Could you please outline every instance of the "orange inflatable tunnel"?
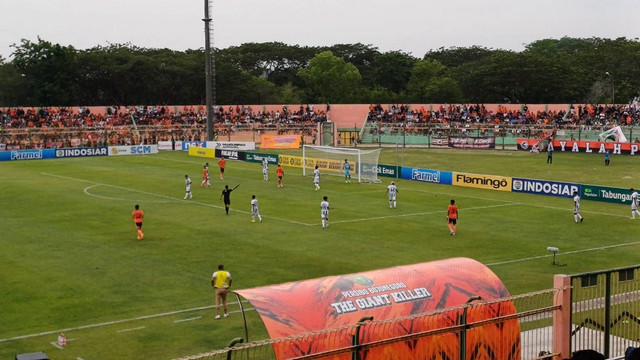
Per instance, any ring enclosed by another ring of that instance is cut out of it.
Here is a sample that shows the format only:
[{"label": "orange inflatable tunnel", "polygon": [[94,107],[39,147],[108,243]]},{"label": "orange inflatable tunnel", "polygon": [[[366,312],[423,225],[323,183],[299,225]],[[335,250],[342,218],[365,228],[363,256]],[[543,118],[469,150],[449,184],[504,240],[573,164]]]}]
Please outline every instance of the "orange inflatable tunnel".
[{"label": "orange inflatable tunnel", "polygon": [[[348,348],[354,344],[354,336],[358,336],[358,344],[385,343],[379,346],[370,346],[359,354],[359,359],[459,359],[461,343],[465,345],[467,359],[520,359],[520,330],[517,318],[495,323],[489,320],[516,314],[515,306],[509,299],[465,307],[461,306],[478,296],[483,300],[502,299],[510,296],[497,276],[483,264],[469,258],[455,258],[445,260],[395,267],[347,275],[335,276],[241,290],[235,292],[248,300],[260,315],[271,338],[282,338],[330,329],[337,329],[305,337],[293,347],[291,343],[275,343],[274,348],[278,360]],[[373,321],[364,323],[355,331],[353,326],[365,317],[373,317]],[[330,359],[352,359],[350,354],[337,354]],[[439,329],[443,329],[428,337],[419,334]],[[384,341],[408,336],[406,341]],[[480,324],[465,328],[465,324]]]}]

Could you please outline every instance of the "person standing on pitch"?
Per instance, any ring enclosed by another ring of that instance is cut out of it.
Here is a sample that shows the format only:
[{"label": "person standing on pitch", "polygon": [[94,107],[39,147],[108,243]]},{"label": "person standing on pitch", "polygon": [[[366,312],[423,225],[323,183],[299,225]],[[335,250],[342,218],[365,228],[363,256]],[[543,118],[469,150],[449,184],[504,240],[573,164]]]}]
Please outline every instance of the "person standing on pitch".
[{"label": "person standing on pitch", "polygon": [[450,204],[448,207],[448,227],[450,231],[450,235],[455,235],[457,225],[458,213],[458,207],[459,206],[455,205],[455,200],[451,199],[453,200],[450,200]]},{"label": "person standing on pitch", "polygon": [[581,199],[577,192],[575,191],[573,192],[574,198],[573,196],[574,206],[574,210],[573,208],[574,215],[574,219],[575,223],[582,222],[583,222],[583,218],[579,212],[580,210],[580,203]]},{"label": "person standing on pitch", "polygon": [[232,283],[232,278],[229,272],[224,270],[224,265],[218,265],[218,271],[213,272],[211,283],[215,291],[216,295],[216,314],[215,319],[220,319],[220,306],[222,303],[224,314],[224,318],[229,316],[227,308],[227,293]]},{"label": "person standing on pitch", "polygon": [[350,183],[351,178],[350,174],[351,166],[347,159],[345,159],[345,161],[343,165],[344,170],[345,182],[346,183]]},{"label": "person standing on pitch", "polygon": [[319,190],[320,188],[319,184],[320,178],[320,173],[318,167],[318,165],[316,165],[313,173],[314,177],[314,181],[315,191]]},{"label": "person standing on pitch", "polygon": [[230,200],[230,193],[239,187],[239,184],[232,189],[229,189],[228,185],[225,185],[225,189],[222,192],[220,199],[221,201],[224,197],[224,201],[226,213],[227,216],[229,214]]},{"label": "person standing on pitch", "polygon": [[209,174],[208,163],[204,165],[203,170],[203,179],[201,183],[201,187],[207,186],[208,188],[210,184],[209,179]]},{"label": "person standing on pitch", "polygon": [[609,166],[610,160],[610,154],[609,150],[606,150],[604,155],[605,157],[605,166]]},{"label": "person standing on pitch", "polygon": [[141,229],[142,229],[144,215],[143,211],[139,209],[139,205],[135,204],[135,209],[132,213],[132,217],[136,226],[137,230],[137,235],[138,233],[137,239],[140,240],[144,239],[144,234]]},{"label": "person standing on pitch", "polygon": [[388,187],[385,193],[385,196],[388,192],[389,196],[389,208],[396,208],[396,194],[399,192],[394,182],[391,182],[391,183]]},{"label": "person standing on pitch", "polygon": [[638,210],[638,193],[632,188],[630,189],[631,195],[631,209],[632,215],[631,219],[635,219],[636,214],[640,215],[640,213]]},{"label": "person standing on pitch", "polygon": [[218,163],[220,170],[220,179],[223,180],[226,163],[224,156],[221,156],[220,161],[219,159]]},{"label": "person standing on pitch", "polygon": [[262,164],[263,170],[262,168],[263,174],[263,179],[264,181],[268,181],[268,160],[265,155],[262,160]]},{"label": "person standing on pitch", "polygon": [[188,175],[185,175],[185,182],[186,192],[184,198],[186,200],[188,196],[191,200],[192,196],[191,189],[191,184],[192,182]]},{"label": "person standing on pitch", "polygon": [[552,164],[553,148],[552,140],[549,140],[549,142],[547,146],[547,164]]},{"label": "person standing on pitch", "polygon": [[258,204],[258,200],[257,200],[255,195],[252,195],[251,206],[251,214],[252,218],[251,223],[255,222],[255,218],[257,217],[260,223],[263,221],[259,212]]},{"label": "person standing on pitch", "polygon": [[331,208],[328,201],[328,197],[324,196],[322,201],[320,205],[321,205],[321,216],[322,228],[324,229],[329,227],[329,210],[331,210]]},{"label": "person standing on pitch", "polygon": [[283,187],[282,178],[283,180],[284,171],[281,166],[282,165],[278,164],[277,167],[276,171],[278,179],[278,187],[281,188]]}]

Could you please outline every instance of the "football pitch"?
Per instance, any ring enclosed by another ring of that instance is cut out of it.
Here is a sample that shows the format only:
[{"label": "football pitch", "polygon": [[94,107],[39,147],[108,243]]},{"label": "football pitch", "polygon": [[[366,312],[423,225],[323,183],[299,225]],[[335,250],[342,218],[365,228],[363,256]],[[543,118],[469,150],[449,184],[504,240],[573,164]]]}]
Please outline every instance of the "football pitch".
[{"label": "football pitch", "polygon": [[[458,187],[384,178],[381,184],[345,183],[342,177],[321,175],[320,190],[315,192],[312,176],[303,177],[301,169],[285,167],[284,188],[276,188],[275,166],[270,167],[270,181],[263,181],[261,164],[228,161],[224,180],[219,179],[214,159],[189,157],[185,152],[162,152],[156,155],[38,160],[0,163],[0,250],[0,359],[13,358],[16,353],[44,351],[53,359],[170,359],[225,347],[233,337],[244,337],[244,328],[235,296],[230,296],[230,317],[214,321],[214,294],[209,281],[218,264],[223,264],[233,277],[232,290],[464,256],[480,261],[498,275],[512,295],[553,287],[553,274],[570,274],[640,264],[639,220],[630,220],[630,206],[587,201],[582,202],[583,223],[573,223],[572,199]],[[640,187],[637,156],[613,156],[611,166],[605,167],[600,154],[555,153],[552,166],[545,163],[546,155],[511,151],[409,150],[383,149],[379,163],[620,187]],[[250,341],[269,337],[255,311],[247,311]],[[455,199],[460,211],[457,234],[450,236],[446,221],[448,200]],[[144,240],[138,241],[131,214],[136,203],[144,210]],[[320,228],[320,201],[327,195],[331,206],[329,229]],[[239,186],[231,195],[231,211],[227,217],[220,197],[224,185]],[[392,179],[398,186],[398,207],[390,210],[385,190]],[[251,195],[257,195],[263,223],[251,223],[250,206]],[[200,187],[205,160],[211,164],[211,188]],[[183,201],[185,173],[193,179],[193,199]],[[64,331],[69,343],[64,350],[54,347],[59,332]],[[548,246],[558,247],[561,267],[553,266]]]}]

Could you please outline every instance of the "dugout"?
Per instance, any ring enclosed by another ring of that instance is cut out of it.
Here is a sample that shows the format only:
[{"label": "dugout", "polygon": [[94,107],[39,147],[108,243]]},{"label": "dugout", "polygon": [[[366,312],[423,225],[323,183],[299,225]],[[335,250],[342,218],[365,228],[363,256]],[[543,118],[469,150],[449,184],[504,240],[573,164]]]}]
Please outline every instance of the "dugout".
[{"label": "dugout", "polygon": [[[520,359],[520,328],[517,318],[509,316],[517,313],[511,300],[495,300],[510,297],[507,289],[491,270],[477,261],[465,257],[389,268],[353,274],[326,277],[235,291],[256,309],[272,339],[287,338],[292,339],[273,344],[276,357],[282,359],[352,348],[344,352],[337,351],[332,358],[339,359],[397,359],[457,359],[466,352],[466,358],[483,359]],[[355,356],[354,346],[362,347]]]}]

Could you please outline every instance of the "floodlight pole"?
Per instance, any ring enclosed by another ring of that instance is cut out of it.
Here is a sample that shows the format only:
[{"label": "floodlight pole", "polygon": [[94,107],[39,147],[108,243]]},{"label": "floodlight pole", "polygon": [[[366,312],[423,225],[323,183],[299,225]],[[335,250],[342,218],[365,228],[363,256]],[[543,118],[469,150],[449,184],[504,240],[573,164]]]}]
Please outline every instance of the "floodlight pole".
[{"label": "floodlight pole", "polygon": [[206,92],[206,114],[207,118],[206,122],[207,132],[206,141],[214,141],[214,127],[213,120],[214,116],[215,94],[215,54],[214,56],[215,46],[212,50],[211,43],[212,43],[211,34],[211,20],[209,12],[209,0],[204,0],[204,18],[203,20],[205,24],[205,70]]}]

